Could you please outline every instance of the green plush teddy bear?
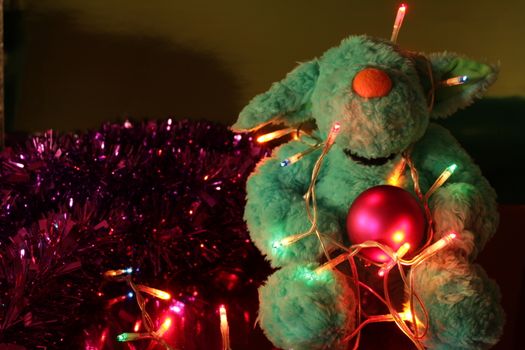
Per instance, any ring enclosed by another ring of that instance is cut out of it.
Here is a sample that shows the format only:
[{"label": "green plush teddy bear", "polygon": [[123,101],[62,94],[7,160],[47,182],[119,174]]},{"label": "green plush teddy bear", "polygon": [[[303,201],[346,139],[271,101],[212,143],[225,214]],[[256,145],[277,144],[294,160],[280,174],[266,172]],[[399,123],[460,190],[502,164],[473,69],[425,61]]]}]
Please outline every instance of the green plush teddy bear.
[{"label": "green plush teddy bear", "polygon": [[[237,131],[250,130],[277,118],[292,127],[313,120],[317,126],[315,137],[325,140],[335,122],[339,123],[340,131],[319,172],[316,183],[317,225],[320,231],[347,245],[351,245],[345,232],[347,213],[355,198],[369,188],[384,184],[405,151],[410,149],[412,161],[419,174],[419,185],[424,193],[448,165],[457,164],[458,169],[449,180],[430,197],[429,203],[436,240],[451,232],[458,233],[454,243],[427,260],[413,272],[415,290],[428,310],[429,330],[422,342],[430,349],[485,349],[498,342],[504,318],[498,287],[473,260],[496,231],[498,220],[495,193],[472,160],[448,131],[430,120],[446,117],[480,97],[497,76],[495,67],[469,60],[455,54],[445,53],[427,55],[406,51],[389,41],[363,36],[351,36],[316,59],[300,64],[281,81],[274,83],[268,91],[257,96],[244,108],[232,128]],[[272,156],[263,160],[248,180],[245,216],[252,240],[275,267],[281,267],[260,290],[260,323],[267,336],[276,346],[287,349],[318,349],[345,348],[343,340],[355,327],[355,291],[335,272],[327,273],[312,286],[312,280],[297,278],[304,271],[309,271],[322,263],[323,253],[318,238],[312,235],[282,249],[275,246],[275,242],[294,234],[306,231],[310,226],[303,196],[310,185],[312,170],[322,150],[314,151],[295,164],[283,167],[281,161],[309,148],[295,139],[275,149]],[[468,76],[468,83],[448,87],[441,83],[449,78]],[[414,193],[412,181],[408,175],[403,187]]]}]

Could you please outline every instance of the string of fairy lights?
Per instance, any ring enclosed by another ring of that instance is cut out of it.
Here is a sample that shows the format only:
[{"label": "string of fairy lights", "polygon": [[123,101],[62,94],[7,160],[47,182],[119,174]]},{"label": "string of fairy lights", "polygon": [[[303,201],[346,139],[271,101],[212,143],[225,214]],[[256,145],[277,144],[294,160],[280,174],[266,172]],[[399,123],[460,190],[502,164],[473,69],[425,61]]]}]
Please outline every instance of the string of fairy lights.
[{"label": "string of fairy lights", "polygon": [[[413,258],[408,260],[403,258],[411,248],[409,243],[404,243],[396,252],[390,247],[375,241],[368,241],[348,247],[319,231],[317,223],[317,208],[315,190],[315,185],[323,160],[333,145],[341,126],[336,122],[332,127],[326,141],[322,146],[322,151],[313,168],[309,187],[304,197],[307,215],[311,225],[307,231],[286,237],[273,243],[274,249],[283,249],[307,237],[316,235],[327,261],[307,277],[313,279],[325,271],[330,270],[347,261],[351,267],[356,295],[360,295],[359,291],[363,287],[372,292],[388,309],[390,314],[370,316],[361,323],[361,307],[358,299],[357,318],[358,322],[355,330],[344,341],[349,341],[355,338],[354,350],[358,348],[360,332],[366,324],[378,322],[395,322],[402,332],[409,337],[418,349],[425,349],[420,341],[428,331],[428,315],[424,305],[414,290],[413,274],[407,275],[404,268],[411,268],[412,272],[423,262],[452,243],[456,237],[456,233],[451,233],[432,244],[432,225],[428,225],[429,232],[427,241],[417,254]],[[378,248],[390,259],[383,263],[368,260],[366,261],[378,267],[378,275],[383,278],[384,297],[358,279],[356,263],[354,259],[360,251],[368,248]],[[389,274],[394,267],[398,267],[399,274],[409,293],[405,308],[402,312],[396,310],[391,299],[389,291]],[[400,162],[394,166],[393,171],[386,181],[390,185],[399,185],[405,169],[409,166],[416,193],[421,193],[418,182],[417,171],[410,158],[409,153],[405,152]],[[457,168],[457,164],[452,164],[444,170],[427,192],[418,196],[424,207],[428,208],[428,200],[433,193],[444,184]],[[290,132],[280,133],[273,132],[262,136],[259,141],[267,142],[274,139],[279,135],[284,136]],[[344,251],[332,259],[326,247],[328,243]],[[416,302],[425,316],[423,321],[416,318],[415,309]],[[316,144],[310,148],[315,149],[321,148]],[[293,155],[290,159],[300,158]],[[407,323],[418,326],[410,327]],[[427,215],[431,215],[428,209]]]},{"label": "string of fairy lights", "polygon": [[[150,296],[163,301],[168,302],[172,300],[171,294],[165,291],[155,288],[139,284],[135,284],[132,279],[133,268],[130,267],[125,269],[109,270],[104,273],[105,278],[118,282],[126,282],[132,291],[127,294],[123,299],[134,296],[141,313],[141,319],[136,322],[134,328],[134,332],[125,332],[117,335],[116,340],[120,342],[130,342],[142,340],[151,340],[168,350],[176,350],[163,337],[170,328],[172,324],[172,317],[166,317],[159,327],[155,330],[155,323],[146,309],[147,300],[143,297],[142,292]],[[222,345],[222,350],[226,350],[230,349],[229,330],[228,318],[225,305],[221,304],[218,308]],[[176,313],[180,313],[183,306],[178,302],[169,308]],[[115,298],[118,300],[109,301],[108,305],[121,300],[121,298]],[[145,331],[139,332],[142,327]]]},{"label": "string of fairy lights", "polygon": [[[314,280],[325,271],[337,269],[339,265],[346,262],[350,265],[351,275],[357,299],[356,318],[356,328],[345,338],[344,343],[354,341],[353,349],[358,349],[362,329],[368,324],[380,322],[394,322],[403,333],[411,340],[418,350],[424,349],[421,341],[428,331],[429,325],[429,316],[422,301],[414,289],[414,271],[426,260],[451,244],[456,238],[456,233],[452,232],[433,243],[432,220],[428,202],[432,194],[445,183],[458,167],[455,163],[448,166],[436,180],[426,193],[421,192],[417,170],[410,157],[410,148],[405,151],[385,182],[393,186],[400,186],[408,166],[415,191],[424,209],[428,225],[427,240],[412,259],[404,259],[411,247],[409,243],[405,243],[395,251],[390,247],[375,241],[368,241],[348,247],[318,229],[318,212],[315,188],[317,178],[325,157],[331,149],[341,128],[337,121],[332,127],[325,142],[309,132],[304,131],[299,127],[288,127],[259,136],[256,142],[265,143],[291,135],[293,139],[306,144],[309,148],[280,161],[281,168],[291,166],[313,152],[323,149],[314,165],[307,191],[304,197],[307,216],[311,227],[306,231],[288,236],[272,243],[275,249],[285,249],[305,238],[314,235],[317,239],[327,261],[306,277]],[[126,296],[109,301],[110,304],[134,296],[141,313],[141,320],[137,321],[132,332],[123,332],[116,337],[118,342],[130,342],[147,339],[151,340],[169,350],[175,349],[162,338],[172,324],[172,320],[168,316],[157,329],[146,308],[146,300],[142,293],[163,301],[170,301],[172,297],[169,292],[134,283],[132,279],[133,268],[106,271],[104,277],[119,282],[126,282],[132,291]],[[383,296],[359,279],[355,257],[363,259],[378,268],[378,274],[383,280]],[[389,290],[389,275],[396,268],[409,294],[402,310],[398,311],[394,306]],[[387,307],[389,314],[381,315],[364,315],[361,308],[360,293],[361,289],[366,289]],[[222,350],[230,350],[230,336],[227,312],[225,305],[218,305],[218,310],[222,343]],[[401,4],[397,12],[390,41],[396,43],[407,9],[406,4]],[[385,262],[377,262],[369,260],[358,254],[364,249],[379,248],[389,259]],[[438,84],[446,87],[460,85],[468,82],[468,77],[463,75],[446,79]],[[327,245],[331,245],[343,252],[333,258],[330,254]],[[258,130],[264,126],[278,122],[278,117],[253,129]],[[422,311],[423,319],[416,318],[415,307]],[[138,332],[142,327],[144,332]],[[405,272],[409,268],[411,273]]]}]

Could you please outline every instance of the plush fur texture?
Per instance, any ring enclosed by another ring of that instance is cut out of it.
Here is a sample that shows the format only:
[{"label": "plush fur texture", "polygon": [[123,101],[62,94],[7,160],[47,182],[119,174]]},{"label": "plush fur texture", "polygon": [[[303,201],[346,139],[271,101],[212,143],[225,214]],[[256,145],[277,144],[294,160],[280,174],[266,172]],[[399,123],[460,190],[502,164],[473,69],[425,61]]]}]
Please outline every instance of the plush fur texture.
[{"label": "plush fur texture", "polygon": [[339,344],[340,339],[355,327],[355,297],[352,289],[348,287],[348,282],[342,274],[332,271],[326,271],[320,274],[314,273],[315,265],[290,265],[274,273],[260,289],[259,295],[260,301],[259,321],[267,337],[277,346],[283,349],[307,350],[320,349],[344,349],[347,344]]},{"label": "plush fur texture", "polygon": [[[478,265],[470,265],[464,260],[449,253],[439,255],[425,262],[422,270],[416,269],[416,289],[423,301],[430,315],[430,335],[425,340],[425,345],[431,349],[450,350],[481,349],[488,349],[497,342],[502,331],[502,320],[504,316],[501,308],[499,307],[500,299],[499,290],[496,283],[488,278],[484,270]],[[423,315],[419,311],[418,315],[421,320]]]},{"label": "plush fur texture", "polygon": [[297,123],[311,118],[307,107],[310,96],[319,74],[319,67],[317,61],[316,60],[298,65],[283,81],[273,83],[268,93],[258,95],[253,99],[249,105],[244,108],[237,122],[232,129],[243,130],[248,130],[262,123],[265,123],[283,114],[287,114],[287,121],[292,124]]},{"label": "plush fur texture", "polygon": [[[430,122],[431,118],[445,116],[479,97],[494,80],[497,73],[493,67],[450,54],[425,56],[404,51],[390,42],[362,36],[352,36],[342,41],[340,46],[330,49],[320,58],[302,64],[264,93],[255,97],[243,110],[233,128],[239,130],[251,129],[276,117],[290,126],[313,118],[318,126],[317,136],[324,139],[335,121],[341,123],[341,130],[321,169],[316,186],[319,227],[321,231],[349,244],[345,230],[347,212],[354,199],[363,191],[374,186],[384,184],[404,151],[411,146],[413,160],[418,170],[420,186],[425,193],[443,170],[454,162],[459,167],[446,184],[433,195],[430,202],[437,239],[452,231],[459,235],[453,246],[445,253],[459,266],[470,267],[460,273],[474,281],[486,281],[470,264],[494,233],[498,223],[495,193],[472,160],[447,130]],[[292,141],[276,149],[272,156],[262,161],[248,180],[245,216],[252,239],[275,267],[318,261],[323,254],[316,238],[310,237],[288,247],[275,247],[274,243],[285,237],[302,232],[309,228],[303,196],[310,182],[311,170],[321,151],[312,153],[299,162],[284,168],[279,165],[280,161],[305,149],[306,145],[298,141]],[[431,304],[430,314],[433,324],[443,324],[445,329],[431,328],[427,342],[433,348],[446,348],[450,343],[465,344],[465,349],[483,348],[499,335],[503,319],[494,285],[488,282],[475,282],[469,289],[469,299],[446,314],[442,312],[448,306],[432,299],[436,288],[421,283],[416,286]],[[382,69],[392,81],[392,88],[386,97],[364,98],[353,92],[352,83],[356,73],[367,67]],[[469,84],[459,87],[441,87],[439,81],[455,75],[467,75],[471,77]],[[415,273],[417,281],[424,281],[424,276],[457,266],[448,264],[444,266],[420,266]],[[480,305],[495,318],[490,322],[479,322]],[[404,174],[402,187],[413,193],[413,185],[408,171]],[[456,318],[466,321],[460,333],[449,329]],[[362,159],[375,160],[385,158],[381,165],[365,164]],[[456,279],[452,278],[442,293],[452,290]],[[261,308],[274,301],[270,298],[262,298]],[[433,80],[436,88],[434,99],[429,89]],[[451,334],[448,338],[440,338],[437,331]],[[474,332],[481,341],[471,341]],[[271,327],[271,322],[265,322],[263,327]],[[279,294],[264,292],[277,298]],[[433,262],[438,264],[448,259]]]},{"label": "plush fur texture", "polygon": [[461,108],[466,107],[472,103],[475,98],[480,98],[489,85],[496,81],[499,70],[499,65],[493,65],[481,64],[464,58],[456,54],[444,52],[446,53],[431,54],[429,57],[434,68],[434,80],[439,81],[453,77],[467,74],[471,83],[437,91],[436,97],[436,103],[430,115],[434,118],[442,118],[447,117]]}]

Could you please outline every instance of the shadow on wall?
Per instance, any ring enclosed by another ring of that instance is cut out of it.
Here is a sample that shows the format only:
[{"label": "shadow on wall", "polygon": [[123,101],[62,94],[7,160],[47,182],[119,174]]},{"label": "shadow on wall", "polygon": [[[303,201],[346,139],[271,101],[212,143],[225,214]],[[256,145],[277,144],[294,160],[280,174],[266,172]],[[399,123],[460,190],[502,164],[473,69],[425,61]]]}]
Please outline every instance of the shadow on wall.
[{"label": "shadow on wall", "polygon": [[27,12],[24,21],[25,40],[24,57],[20,61],[18,78],[20,82],[15,112],[8,120],[11,131],[36,131],[49,129],[72,130],[98,127],[101,122],[119,120],[129,117],[136,119],[173,117],[177,119],[203,119],[232,122],[240,109],[237,85],[234,74],[228,72],[212,54],[174,45],[170,42],[145,35],[141,37],[114,34],[89,32],[77,26],[72,16],[64,13],[35,13]]},{"label": "shadow on wall", "polygon": [[498,199],[500,203],[513,204],[525,204],[525,190],[522,184],[525,171],[525,138],[522,133],[525,128],[525,99],[520,97],[510,97],[506,98],[486,98],[476,102],[471,106],[458,112],[448,119],[438,122],[450,130],[480,167],[483,173],[489,180],[498,193]]}]

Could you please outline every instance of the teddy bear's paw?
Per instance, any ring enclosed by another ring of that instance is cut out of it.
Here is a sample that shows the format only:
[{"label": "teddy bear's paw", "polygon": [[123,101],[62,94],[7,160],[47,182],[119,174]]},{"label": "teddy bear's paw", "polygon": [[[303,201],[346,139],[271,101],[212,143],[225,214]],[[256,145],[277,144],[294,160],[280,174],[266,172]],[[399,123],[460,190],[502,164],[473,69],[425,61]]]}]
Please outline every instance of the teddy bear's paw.
[{"label": "teddy bear's paw", "polygon": [[304,263],[309,263],[318,261],[324,257],[324,248],[329,255],[334,247],[330,240],[326,237],[330,237],[335,240],[339,240],[339,235],[338,231],[326,232],[320,237],[323,241],[324,247],[320,244],[320,240],[315,233],[313,233],[296,241],[295,239],[302,236],[302,233],[287,236],[279,234],[277,235],[266,235],[260,238],[256,238],[256,234],[252,233],[252,238],[255,244],[268,259],[273,267],[281,267],[289,264]]},{"label": "teddy bear's paw", "polygon": [[431,198],[431,205],[436,234],[436,239],[438,239],[443,235],[453,232],[458,233],[458,239],[463,241],[463,247],[467,255],[473,260],[479,251],[481,251],[486,243],[496,230],[498,222],[498,214],[494,205],[488,203],[482,193],[473,185],[466,183],[453,183],[439,189]]},{"label": "teddy bear's paw", "polygon": [[347,345],[340,341],[355,329],[355,317],[356,299],[354,293],[345,277],[339,272],[328,270],[321,273],[315,272],[316,264],[293,264],[285,267],[270,276],[266,284],[259,288],[259,298],[260,302],[259,321],[261,328],[274,345],[283,349],[345,349]]},{"label": "teddy bear's paw", "polygon": [[[492,280],[488,278],[484,270],[478,265],[471,265],[464,260],[458,260],[452,255],[441,254],[428,260],[415,270],[415,290],[422,299],[429,316],[429,330],[423,343],[430,349],[487,349],[497,343],[501,335],[504,321],[504,313],[500,305],[500,293],[497,284]],[[418,310],[418,319],[424,319],[421,310]]]},{"label": "teddy bear's paw", "polygon": [[[304,263],[309,263],[320,260],[324,254],[318,238],[314,233],[296,242],[288,243],[288,238],[294,238],[294,235],[290,236],[263,242],[265,248],[260,248],[270,261],[273,267],[281,267],[289,264]],[[327,251],[330,251],[330,246],[326,245]],[[256,243],[256,246],[260,247],[260,245]],[[266,248],[266,251],[262,250]]]},{"label": "teddy bear's paw", "polygon": [[[306,263],[318,261],[324,254],[323,248],[320,243],[319,239],[315,233],[303,234],[310,231],[312,225],[306,214],[304,203],[299,201],[287,202],[283,200],[279,202],[273,201],[267,201],[264,209],[255,202],[249,202],[246,208],[245,215],[253,242],[268,259],[273,267],[280,267],[292,263]],[[318,208],[318,229],[324,236],[328,236],[339,242],[341,229],[336,217],[323,208]],[[329,239],[321,237],[327,251],[331,250],[332,246]]]}]

